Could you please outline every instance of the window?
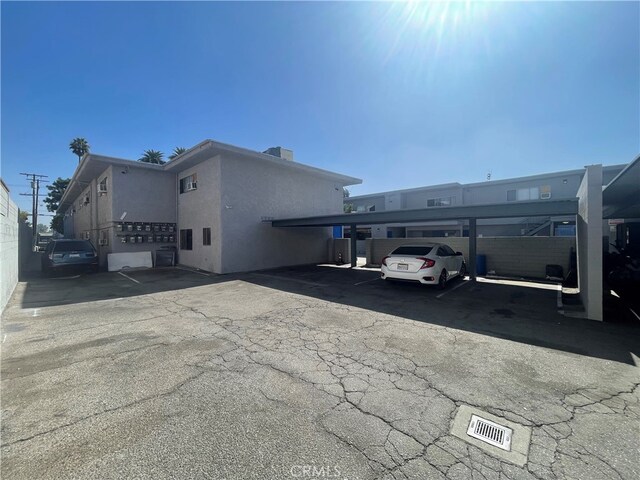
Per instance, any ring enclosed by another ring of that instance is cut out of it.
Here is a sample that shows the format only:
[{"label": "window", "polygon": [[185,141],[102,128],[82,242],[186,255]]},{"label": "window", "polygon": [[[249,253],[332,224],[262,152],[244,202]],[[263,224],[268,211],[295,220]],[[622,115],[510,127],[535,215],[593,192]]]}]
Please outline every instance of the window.
[{"label": "window", "polygon": [[100,194],[108,192],[107,191],[107,177],[103,178],[98,185],[98,191]]},{"label": "window", "polygon": [[432,248],[431,246],[401,246],[392,252],[393,255],[399,255],[424,256],[428,255]]},{"label": "window", "polygon": [[204,246],[211,245],[211,228],[209,227],[205,227],[207,228],[203,228],[203,244]]},{"label": "window", "polygon": [[450,197],[445,197],[428,199],[427,202],[427,207],[432,207],[449,206],[453,204],[455,199],[455,195]]},{"label": "window", "polygon": [[525,188],[509,190],[507,192],[507,201],[520,201],[537,200],[541,198],[540,193],[540,187],[532,187],[530,188]]},{"label": "window", "polygon": [[190,229],[181,229],[180,232],[180,249],[183,250],[192,250],[192,230]]},{"label": "window", "polygon": [[443,248],[447,255],[451,256],[455,256],[457,254],[447,245],[443,245],[442,249]]},{"label": "window", "polygon": [[188,192],[197,189],[197,176],[195,173],[179,180],[179,190],[180,194]]}]

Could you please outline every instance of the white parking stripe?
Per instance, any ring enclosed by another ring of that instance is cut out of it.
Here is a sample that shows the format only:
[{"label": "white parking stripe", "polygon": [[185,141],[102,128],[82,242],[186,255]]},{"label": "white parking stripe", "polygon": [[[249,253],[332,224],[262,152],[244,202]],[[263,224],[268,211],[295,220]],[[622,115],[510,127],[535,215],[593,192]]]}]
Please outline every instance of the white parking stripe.
[{"label": "white parking stripe", "polygon": [[376,278],[365,281],[360,282],[353,284],[356,285],[360,285],[376,281],[381,279],[381,277],[376,277]]},{"label": "white parking stripe", "polygon": [[174,267],[177,269],[193,273],[196,273],[205,276],[209,277],[210,275],[199,271],[188,269],[180,267]]},{"label": "white parking stripe", "polygon": [[436,296],[436,298],[440,298],[449,293],[461,287],[469,284],[473,282],[467,281],[466,280],[462,282],[446,291]]},{"label": "white parking stripe", "polygon": [[292,278],[278,275],[274,275],[259,273],[252,273],[248,275],[270,278],[284,281],[293,282],[306,285],[318,287],[327,287],[331,285],[324,284]]},{"label": "white parking stripe", "polygon": [[120,275],[138,284],[142,283],[141,282],[121,272],[118,272]]}]

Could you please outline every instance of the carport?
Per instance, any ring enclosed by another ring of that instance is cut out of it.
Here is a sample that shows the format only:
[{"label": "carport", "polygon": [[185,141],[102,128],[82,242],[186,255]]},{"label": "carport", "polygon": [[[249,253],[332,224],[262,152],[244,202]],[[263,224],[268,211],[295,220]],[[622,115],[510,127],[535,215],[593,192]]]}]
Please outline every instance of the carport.
[{"label": "carport", "polygon": [[[452,220],[464,220],[469,222],[469,252],[468,267],[470,278],[473,282],[477,279],[476,254],[477,239],[476,228],[478,219],[489,219],[519,217],[578,215],[578,199],[576,199],[520,202],[511,204],[494,204],[459,206],[440,207],[374,212],[342,214],[290,219],[272,220],[272,227],[312,227],[349,226],[352,232],[356,231],[358,225],[369,225],[395,223]],[[350,241],[351,256],[351,267],[355,267],[357,259],[356,242]]]},{"label": "carport", "polygon": [[[349,226],[354,233],[359,225],[367,225],[412,222],[452,220],[466,220],[469,225],[469,251],[468,268],[471,281],[475,281],[477,277],[476,259],[477,243],[476,225],[478,219],[491,219],[521,217],[576,215],[577,229],[578,284],[586,317],[595,320],[602,320],[602,233],[603,213],[602,165],[586,166],[585,174],[576,198],[557,200],[546,200],[478,205],[471,205],[343,214],[271,220],[272,226],[277,228]],[[638,158],[609,184],[617,183],[625,188],[623,194],[628,192],[628,181],[619,179],[624,175],[630,175],[630,184],[633,184],[634,175],[638,167]],[[351,241],[351,266],[355,268],[357,259],[356,242]]]}]

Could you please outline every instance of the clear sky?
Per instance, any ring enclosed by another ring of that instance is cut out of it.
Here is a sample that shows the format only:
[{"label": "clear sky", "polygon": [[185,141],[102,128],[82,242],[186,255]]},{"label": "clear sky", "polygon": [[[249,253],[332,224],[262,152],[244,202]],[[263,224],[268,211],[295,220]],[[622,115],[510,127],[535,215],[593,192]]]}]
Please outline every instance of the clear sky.
[{"label": "clear sky", "polygon": [[375,3],[79,3],[2,3],[2,127],[2,176],[22,208],[30,209],[30,198],[17,195],[30,189],[19,173],[24,171],[71,177],[78,161],[67,148],[72,137],[86,137],[95,153],[137,159],[145,149],[158,149],[168,154],[176,146],[189,147],[207,138],[258,150],[278,145],[294,149],[296,161],[362,178],[364,183],[351,189],[353,195],[455,181],[484,181],[489,170],[493,180],[578,167],[593,163],[628,163],[640,152],[640,3],[441,3],[428,5]]}]

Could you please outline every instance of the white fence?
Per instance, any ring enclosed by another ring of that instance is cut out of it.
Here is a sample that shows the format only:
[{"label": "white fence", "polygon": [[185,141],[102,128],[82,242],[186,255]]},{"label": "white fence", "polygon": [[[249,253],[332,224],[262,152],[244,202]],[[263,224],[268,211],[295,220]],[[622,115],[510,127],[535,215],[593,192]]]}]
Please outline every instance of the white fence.
[{"label": "white fence", "polygon": [[16,205],[9,197],[9,192],[4,183],[0,182],[0,312],[4,309],[18,281],[19,257],[19,236],[18,209]]}]

